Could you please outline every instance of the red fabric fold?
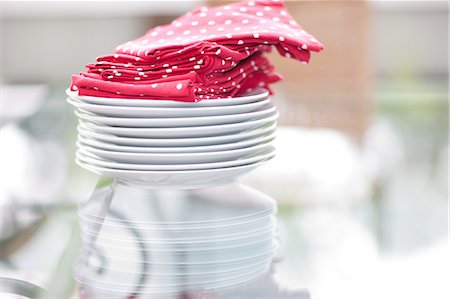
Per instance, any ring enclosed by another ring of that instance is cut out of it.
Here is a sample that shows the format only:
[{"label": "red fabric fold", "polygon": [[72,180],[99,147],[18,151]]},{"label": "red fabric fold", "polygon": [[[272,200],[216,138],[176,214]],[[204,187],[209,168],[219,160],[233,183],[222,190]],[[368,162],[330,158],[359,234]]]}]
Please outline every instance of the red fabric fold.
[{"label": "red fabric fold", "polygon": [[213,8],[201,7],[175,20],[170,24],[151,29],[142,37],[118,46],[114,53],[98,57],[96,63],[87,64],[87,71],[72,77],[72,90],[78,90],[79,95],[83,95],[124,98],[157,99],[171,99],[181,101],[195,101],[213,98],[223,98],[238,95],[258,86],[263,86],[269,89],[269,85],[282,79],[263,55],[274,47],[283,56],[307,63],[310,58],[310,51],[320,51],[324,48],[315,38],[303,30],[289,14],[280,0],[260,0],[235,3]]}]

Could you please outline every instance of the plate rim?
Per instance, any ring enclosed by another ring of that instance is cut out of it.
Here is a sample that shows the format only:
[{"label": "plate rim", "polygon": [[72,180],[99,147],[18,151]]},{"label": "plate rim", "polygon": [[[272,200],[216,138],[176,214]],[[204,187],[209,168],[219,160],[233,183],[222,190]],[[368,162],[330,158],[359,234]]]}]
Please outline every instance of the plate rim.
[{"label": "plate rim", "polygon": [[78,148],[82,148],[87,151],[91,149],[98,152],[102,152],[105,154],[109,153],[136,157],[139,156],[153,156],[157,159],[159,159],[155,157],[168,158],[177,155],[177,156],[188,157],[186,156],[201,157],[207,155],[214,156],[224,154],[237,153],[254,150],[255,151],[261,150],[266,147],[273,146],[273,143],[270,141],[264,143],[260,143],[247,147],[228,150],[219,151],[203,152],[181,153],[140,153],[126,152],[112,151],[93,148],[92,146],[87,145],[83,145],[77,141],[76,144]]},{"label": "plate rim", "polygon": [[[276,131],[274,130],[266,135],[258,136],[253,139],[234,142],[230,143],[210,145],[190,146],[175,146],[169,147],[135,146],[119,145],[102,141],[84,136],[78,133],[77,137],[77,141],[81,141],[80,142],[95,148],[104,149],[108,150],[108,148],[101,148],[101,146],[111,146],[111,148],[117,147],[122,148],[128,148],[128,152],[126,149],[122,149],[121,152],[142,153],[158,153],[158,150],[162,151],[167,151],[167,153],[191,153],[210,152],[209,149],[212,148],[217,148],[229,146],[237,146],[230,149],[239,148],[244,148],[250,146],[254,144],[267,142],[276,139]],[[145,149],[147,148],[155,149],[152,151],[132,151],[138,149]],[[183,150],[188,150],[187,152],[183,152]],[[117,152],[121,149],[116,149]],[[216,151],[223,151],[221,150],[213,150]],[[226,148],[223,150],[227,150]]]},{"label": "plate rim", "polygon": [[[173,100],[142,99],[136,98],[114,98],[104,97],[84,96],[80,96],[78,91],[73,91],[67,88],[65,93],[69,97],[82,101],[85,99],[97,102],[101,101],[110,102],[128,101],[129,104],[148,103],[156,106],[137,105],[128,107],[164,107],[164,104],[169,106],[165,107],[184,107],[192,105],[207,107],[212,107],[208,105],[214,101],[218,101],[223,100],[228,102],[237,100],[238,103],[250,97],[252,102],[254,97],[256,100],[269,97],[270,93],[267,89],[260,87],[254,89],[263,91],[262,92],[254,95],[244,95],[244,96],[228,98],[203,100],[198,102],[185,102]],[[214,106],[222,106],[220,105],[211,105]],[[202,103],[209,103],[207,105]],[[114,105],[117,106],[123,106],[121,105]],[[106,103],[102,105],[107,105]]]},{"label": "plate rim", "polygon": [[[150,116],[156,114],[161,115],[174,113],[178,113],[187,116],[186,112],[189,111],[198,114],[208,113],[213,111],[221,113],[238,114],[236,113],[229,113],[230,110],[241,109],[251,109],[255,106],[255,110],[259,107],[269,104],[271,100],[270,97],[260,101],[238,105],[211,107],[193,107],[189,108],[183,107],[133,107],[113,106],[101,105],[79,102],[69,98],[65,99],[68,103],[78,109],[82,109],[95,114],[113,117],[132,117],[132,115],[146,115]],[[158,116],[157,118],[169,118],[165,116]],[[217,115],[227,115],[225,114],[214,114]],[[194,117],[193,115],[188,117]]]},{"label": "plate rim", "polygon": [[[261,125],[267,123],[276,122],[279,117],[279,112],[275,111],[274,113],[262,118],[257,119],[244,122],[233,123],[229,124],[222,124],[206,126],[196,126],[174,127],[163,128],[151,127],[148,128],[144,127],[123,127],[103,125],[96,124],[88,121],[79,120],[79,124],[87,130],[89,126],[93,127],[90,130],[99,131],[104,132],[108,132],[115,131],[123,134],[130,131],[141,132],[138,134],[146,134],[166,132],[173,131],[173,133],[178,132],[183,132],[188,129],[192,131],[217,130],[229,129],[238,128],[242,126]],[[177,138],[183,138],[182,136]]]},{"label": "plate rim", "polygon": [[[143,141],[147,141],[145,143],[151,142],[160,143],[165,142],[165,144],[171,144],[171,146],[178,146],[180,141],[184,141],[182,144],[186,144],[185,142],[193,142],[198,145],[198,142],[204,140],[215,140],[212,142],[221,142],[219,143],[214,143],[211,145],[224,144],[230,143],[229,139],[235,140],[236,138],[243,139],[255,136],[261,136],[270,132],[276,132],[277,122],[271,123],[265,127],[264,126],[252,129],[234,133],[226,135],[216,136],[195,137],[179,138],[164,138],[166,139],[158,138],[142,138],[134,137],[116,136],[116,135],[104,132],[96,132],[89,129],[84,128],[79,125],[77,126],[77,130],[80,135],[83,131],[88,134],[92,136],[97,135],[97,137],[93,137],[104,141],[111,142],[117,142],[118,140],[122,140],[119,142],[132,142],[135,144],[139,143],[143,147]],[[166,142],[171,141],[168,143]]]},{"label": "plate rim", "polygon": [[[249,164],[224,168],[196,170],[163,171],[145,170],[131,170],[111,169],[93,165],[83,162],[76,158],[75,163],[81,168],[99,175],[112,178],[126,185],[137,186],[141,188],[152,190],[164,190],[168,188],[176,190],[184,190],[215,187],[227,184],[236,183],[239,177],[256,169],[256,168],[267,164],[273,157],[264,160]],[[190,182],[180,178],[188,175],[192,176]],[[166,177],[163,181],[156,179],[162,176]],[[211,179],[204,180],[206,175]],[[214,175],[212,179],[210,177]]]},{"label": "plate rim", "polygon": [[[90,157],[84,154],[82,149],[78,149],[76,152],[77,159],[83,160],[88,163],[94,163],[94,165],[100,165],[96,163],[100,163],[104,165],[110,164],[112,166],[103,166],[107,168],[114,169],[158,170],[158,168],[161,170],[189,170],[217,168],[218,169],[236,166],[246,164],[251,164],[256,162],[274,157],[276,150],[274,146],[269,146],[266,152],[262,153],[249,157],[244,157],[239,159],[228,161],[221,162],[199,163],[177,164],[141,164],[125,163],[110,161],[103,161],[96,158]],[[90,159],[93,162],[89,162]],[[124,168],[126,167],[132,167],[130,168]],[[206,168],[200,168],[202,167],[208,167]],[[147,169],[152,168],[154,169]]]},{"label": "plate rim", "polygon": [[[149,117],[125,117],[121,116],[119,117],[92,114],[81,108],[76,108],[74,112],[75,116],[82,120],[96,123],[103,125],[114,126],[114,121],[117,120],[120,122],[116,126],[126,126],[125,122],[129,121],[131,125],[136,126],[134,123],[142,122],[150,122],[179,123],[184,120],[193,122],[193,124],[187,124],[183,126],[204,126],[207,124],[202,124],[198,125],[198,122],[216,121],[216,122],[222,119],[222,121],[232,121],[236,119],[243,119],[248,118],[248,120],[241,120],[237,122],[244,122],[250,120],[255,120],[259,117],[263,117],[276,111],[276,106],[270,102],[253,111],[233,114],[203,116],[183,117],[165,117],[161,118]],[[258,109],[266,107],[268,108],[261,110]],[[159,126],[155,128],[165,128]]]}]

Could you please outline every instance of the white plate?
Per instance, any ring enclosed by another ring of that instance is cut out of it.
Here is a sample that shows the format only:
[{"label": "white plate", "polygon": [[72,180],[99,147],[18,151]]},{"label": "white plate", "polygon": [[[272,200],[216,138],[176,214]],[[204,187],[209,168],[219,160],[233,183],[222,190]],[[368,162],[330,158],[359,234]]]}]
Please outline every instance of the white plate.
[{"label": "white plate", "polygon": [[259,136],[255,138],[251,138],[246,140],[223,144],[201,146],[161,147],[137,146],[128,146],[118,145],[111,143],[104,142],[88,137],[78,135],[78,141],[83,144],[99,149],[114,151],[133,153],[196,153],[203,152],[201,153],[239,149],[255,145],[273,141],[275,138],[275,132],[263,136]]},{"label": "white plate", "polygon": [[276,128],[276,122],[263,127],[255,129],[240,132],[233,134],[218,136],[191,138],[152,138],[136,138],[122,137],[104,133],[95,132],[78,126],[78,131],[81,136],[100,141],[108,142],[114,144],[128,146],[166,147],[188,147],[199,146],[222,145],[232,144],[243,141],[247,141],[264,135],[274,133]]},{"label": "white plate", "polygon": [[116,117],[100,116],[80,111],[75,111],[75,115],[80,119],[100,124],[113,126],[132,127],[166,127],[164,128],[172,127],[217,125],[243,122],[260,118],[275,112],[276,108],[270,103],[252,112],[238,114],[197,117],[164,118],[120,118]]},{"label": "white plate", "polygon": [[79,96],[77,92],[70,91],[70,89],[66,89],[66,94],[71,98],[80,101],[93,104],[113,106],[145,107],[213,107],[220,106],[237,105],[255,102],[267,98],[269,95],[268,91],[262,88],[257,88],[250,92],[240,97],[212,100],[205,100],[198,102],[185,102],[165,100],[134,99],[110,98],[87,96]]},{"label": "white plate", "polygon": [[164,164],[142,164],[120,163],[101,159],[101,158],[93,154],[82,149],[78,149],[76,154],[77,158],[84,162],[97,166],[115,169],[130,170],[167,171],[171,170],[175,171],[192,170],[200,170],[220,168],[225,168],[250,164],[269,159],[275,155],[275,148],[270,145],[265,152],[249,157],[230,161],[206,163],[188,164],[174,164],[170,165]]},{"label": "white plate", "polygon": [[84,162],[79,159],[76,159],[77,164],[86,169],[103,176],[118,178],[123,182],[141,186],[145,188],[160,189],[170,188],[177,189],[193,189],[210,187],[234,182],[239,177],[265,164],[269,159],[246,165],[225,168],[198,170],[184,171],[142,171],[118,169],[114,169],[97,166]]},{"label": "white plate", "polygon": [[118,117],[156,117],[154,118],[194,117],[222,115],[244,113],[254,111],[270,102],[270,98],[256,102],[238,105],[210,107],[173,107],[169,108],[165,107],[134,107],[112,106],[100,105],[80,102],[67,97],[67,102],[79,109],[100,115]]},{"label": "white plate", "polygon": [[189,127],[165,128],[138,128],[116,127],[100,125],[80,120],[80,125],[82,128],[96,132],[101,132],[124,137],[158,138],[180,138],[205,137],[231,134],[260,127],[261,127],[275,121],[278,117],[278,113],[276,113],[260,119],[259,119],[246,122],[220,125]]},{"label": "white plate", "polygon": [[271,146],[270,142],[262,144],[258,144],[250,147],[238,149],[203,153],[134,153],[104,150],[91,147],[77,142],[77,147],[84,151],[95,155],[101,158],[117,162],[127,163],[148,164],[187,164],[202,163],[221,162],[239,159],[251,155],[255,155],[265,151]]}]

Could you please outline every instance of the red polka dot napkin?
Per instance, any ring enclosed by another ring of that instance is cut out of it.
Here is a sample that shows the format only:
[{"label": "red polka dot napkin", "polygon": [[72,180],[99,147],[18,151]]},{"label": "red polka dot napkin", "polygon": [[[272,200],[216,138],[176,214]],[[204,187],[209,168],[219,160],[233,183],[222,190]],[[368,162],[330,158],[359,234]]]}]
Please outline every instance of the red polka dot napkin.
[{"label": "red polka dot napkin", "polygon": [[236,3],[214,8],[203,7],[188,13],[169,24],[152,29],[143,36],[137,39],[118,46],[113,54],[105,55],[98,58],[96,63],[88,64],[87,71],[72,77],[72,90],[78,90],[80,95],[127,98],[158,99],[188,101],[236,96],[259,86],[269,88],[269,84],[279,81],[281,77],[274,72],[274,68],[263,54],[275,47],[281,55],[307,63],[310,58],[310,51],[320,51],[324,48],[315,38],[303,30],[288,13],[281,1],[275,0],[260,0]]}]

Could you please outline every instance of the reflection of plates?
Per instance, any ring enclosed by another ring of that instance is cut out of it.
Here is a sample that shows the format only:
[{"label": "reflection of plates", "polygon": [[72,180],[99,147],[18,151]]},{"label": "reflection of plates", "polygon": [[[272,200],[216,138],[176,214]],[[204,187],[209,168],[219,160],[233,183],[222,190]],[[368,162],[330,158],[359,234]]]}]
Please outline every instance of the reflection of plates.
[{"label": "reflection of plates", "polygon": [[218,241],[223,241],[232,242],[235,240],[239,240],[268,234],[271,235],[274,231],[276,221],[274,219],[268,221],[258,228],[248,229],[243,224],[241,229],[237,228],[225,232],[215,231],[205,231],[201,230],[191,231],[187,231],[179,233],[161,230],[143,230],[139,228],[132,227],[125,225],[121,228],[114,228],[102,226],[99,231],[98,225],[93,226],[81,224],[82,231],[83,235],[89,236],[90,235],[120,244],[124,243],[121,233],[125,230],[131,231],[134,230],[138,232],[140,236],[139,240],[135,240],[132,242],[148,242],[152,244],[196,244],[215,243]]},{"label": "reflection of plates", "polygon": [[133,222],[115,218],[112,216],[105,218],[102,223],[100,218],[91,216],[79,210],[79,218],[80,224],[88,229],[96,232],[100,230],[105,234],[109,234],[117,229],[137,229],[144,233],[159,232],[165,234],[169,234],[172,236],[182,235],[188,237],[199,234],[205,235],[228,234],[240,229],[242,226],[249,230],[255,230],[277,219],[271,214],[275,211],[271,210],[264,214],[255,216],[254,218],[244,219],[222,223],[223,222],[214,222],[195,225],[166,225],[159,223]]},{"label": "reflection of plates", "polygon": [[269,263],[273,261],[273,255],[278,253],[278,247],[275,252],[271,252],[265,255],[257,256],[244,260],[231,261],[218,263],[202,264],[161,264],[142,261],[130,260],[125,260],[110,258],[106,257],[103,252],[95,250],[89,257],[85,258],[83,253],[80,257],[80,264],[84,267],[93,268],[89,271],[94,271],[101,273],[104,271],[109,271],[119,273],[138,275],[143,273],[143,266],[145,266],[145,273],[149,275],[170,276],[179,276],[212,274],[233,272],[243,269],[247,269],[265,263]]},{"label": "reflection of plates", "polygon": [[[116,255],[125,256],[130,256],[138,247],[140,252],[149,253],[158,257],[158,262],[165,263],[174,261],[174,257],[182,256],[190,263],[208,263],[217,262],[223,260],[231,260],[243,257],[248,257],[257,256],[274,250],[274,244],[273,242],[274,234],[261,237],[262,241],[256,246],[239,246],[238,240],[233,242],[233,246],[227,247],[229,242],[213,243],[215,247],[205,243],[205,245],[215,249],[197,251],[195,247],[191,245],[187,246],[175,243],[171,244],[166,244],[160,243],[154,251],[153,246],[149,243],[128,242],[121,245],[99,238],[94,241],[94,246],[104,251],[108,251],[112,252]],[[247,239],[242,239],[243,244],[248,244]],[[251,241],[255,244],[256,238]],[[93,242],[88,240],[84,239],[87,242]],[[162,250],[163,247],[167,250]],[[223,246],[225,248],[219,248]]]},{"label": "reflection of plates", "polygon": [[[232,184],[196,190],[147,190],[119,184],[112,187],[106,187],[95,191],[89,199],[79,203],[79,212],[100,224],[106,221],[112,221],[113,223],[130,225],[144,229],[175,229],[183,230],[215,228],[222,228],[229,226],[247,225],[254,220],[270,221],[270,217],[276,213],[276,203],[272,198],[257,190],[240,184]],[[177,207],[178,213],[171,213],[173,207]],[[105,204],[109,201],[110,205]]]},{"label": "reflection of plates", "polygon": [[218,290],[218,289],[240,284],[251,281],[265,274],[270,268],[270,263],[250,271],[243,271],[238,275],[227,277],[225,275],[218,279],[205,280],[197,282],[185,281],[180,281],[180,279],[174,279],[174,282],[170,284],[131,284],[127,285],[114,282],[106,283],[104,279],[101,281],[93,279],[85,278],[85,276],[80,276],[75,271],[75,279],[82,285],[86,285],[89,287],[102,290],[109,291],[116,293],[134,294],[164,294],[182,292],[182,291],[199,289],[204,290]]},{"label": "reflection of plates", "polygon": [[100,246],[90,250],[85,247],[80,251],[80,258],[84,263],[89,262],[94,253],[102,261],[107,261],[114,265],[113,269],[119,269],[118,272],[129,272],[133,273],[145,265],[148,265],[148,269],[152,268],[163,269],[162,271],[175,268],[179,270],[184,269],[185,271],[193,269],[196,271],[207,271],[213,268],[225,271],[225,269],[234,269],[244,263],[256,263],[267,259],[271,259],[278,253],[278,245],[274,242],[271,250],[266,252],[247,256],[239,253],[236,256],[229,259],[224,259],[220,257],[220,253],[217,254],[216,259],[204,260],[199,261],[179,260],[179,257],[185,258],[186,253],[179,254],[174,252],[172,256],[166,254],[166,260],[158,260],[159,256],[164,253],[160,251],[151,252],[150,256],[148,251],[141,251],[137,244],[133,248],[134,252],[118,252],[111,248],[106,249]]},{"label": "reflection of plates", "polygon": [[251,188],[236,184],[196,190],[151,190],[116,184],[95,191],[88,201],[79,203],[79,211],[84,245],[80,254],[75,273],[76,279],[83,283],[85,287],[121,293],[152,294],[174,293],[189,290],[199,289],[206,290],[236,285],[256,278],[264,274],[269,268],[278,249],[276,238],[275,202],[269,197]]},{"label": "reflection of plates", "polygon": [[236,265],[235,269],[224,270],[218,267],[210,269],[204,272],[193,272],[188,270],[175,267],[172,272],[166,271],[167,272],[153,271],[150,269],[145,272],[129,272],[112,270],[108,267],[101,268],[87,267],[80,265],[76,267],[77,275],[81,278],[92,279],[107,283],[115,283],[117,280],[117,284],[122,285],[136,285],[131,282],[137,281],[140,276],[146,276],[149,280],[144,284],[153,286],[160,285],[169,284],[175,280],[183,280],[187,283],[195,283],[200,284],[208,281],[217,280],[221,280],[225,278],[238,276],[242,274],[249,273],[265,268],[271,264],[271,260],[267,259],[254,263],[243,263],[240,265]]},{"label": "reflection of plates", "polygon": [[170,251],[153,252],[149,251],[143,254],[139,244],[133,244],[127,253],[121,253],[109,246],[102,246],[88,254],[82,250],[76,271],[76,278],[88,286],[107,290],[120,292],[135,291],[139,288],[139,293],[164,293],[177,292],[189,289],[214,289],[219,288],[223,285],[227,286],[241,283],[263,274],[270,266],[277,249],[276,245],[269,246],[265,245],[252,247],[242,250],[238,248],[229,250],[226,255],[223,250],[199,253],[187,251],[170,255]]}]

